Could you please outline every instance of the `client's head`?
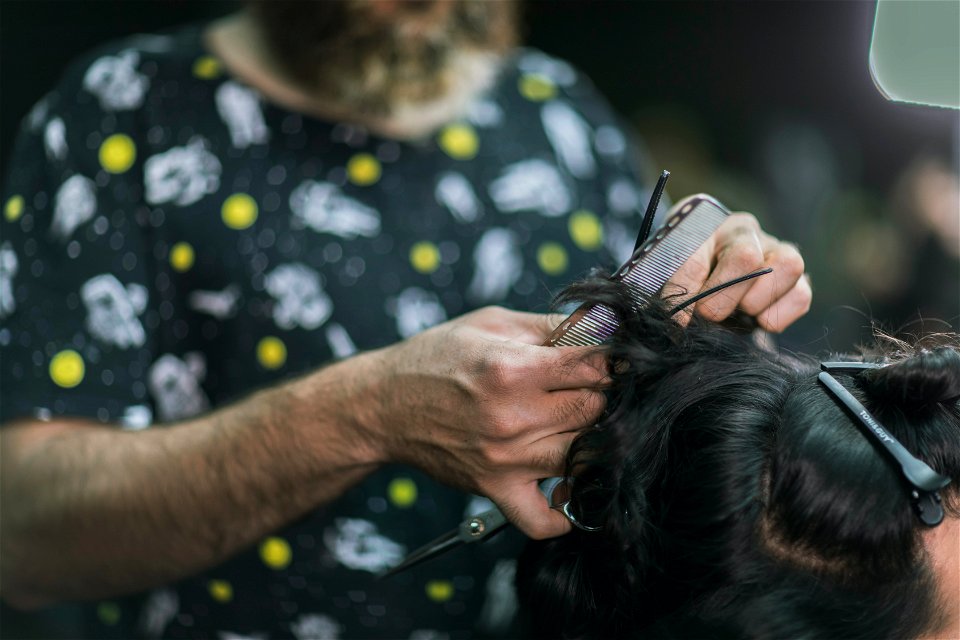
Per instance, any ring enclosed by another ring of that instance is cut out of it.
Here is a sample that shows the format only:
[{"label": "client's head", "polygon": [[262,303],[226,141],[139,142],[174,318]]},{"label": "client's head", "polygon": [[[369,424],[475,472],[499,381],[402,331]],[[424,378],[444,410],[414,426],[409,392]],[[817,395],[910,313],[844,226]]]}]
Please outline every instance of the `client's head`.
[{"label": "client's head", "polygon": [[947,514],[944,523],[932,530],[919,520],[900,469],[817,380],[818,360],[767,352],[745,338],[705,323],[675,324],[664,305],[654,302],[641,313],[632,312],[616,284],[590,281],[567,295],[613,307],[624,319],[610,349],[614,380],[608,411],[600,423],[576,439],[568,459],[573,509],[585,524],[603,527],[599,532],[576,531],[561,538],[531,544],[520,563],[517,587],[533,633],[549,637],[915,638],[940,633],[960,615],[957,576],[960,504],[960,350],[954,337],[925,349],[890,344],[877,358],[891,365],[858,373],[838,372],[833,375],[915,456],[953,481],[941,494]]}]

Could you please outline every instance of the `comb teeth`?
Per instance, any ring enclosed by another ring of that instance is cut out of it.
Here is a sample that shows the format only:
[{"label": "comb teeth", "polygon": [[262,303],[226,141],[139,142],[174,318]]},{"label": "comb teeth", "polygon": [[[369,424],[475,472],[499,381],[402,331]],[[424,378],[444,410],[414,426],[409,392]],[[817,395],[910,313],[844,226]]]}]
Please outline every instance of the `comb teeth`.
[{"label": "comb teeth", "polygon": [[[729,212],[716,201],[705,196],[698,196],[689,200],[676,211],[648,242],[639,248],[611,279],[623,281],[627,286],[632,301],[638,307],[649,297],[659,292],[666,283],[686,260],[697,250],[725,219]],[[556,346],[588,346],[601,344],[614,333],[618,325],[617,317],[610,308],[603,305],[593,305],[578,319],[572,320],[573,316],[559,326],[546,344]]]},{"label": "comb teeth", "polygon": [[640,303],[646,297],[656,294],[696,250],[706,241],[728,214],[726,210],[711,201],[704,200],[693,206],[684,218],[679,219],[670,227],[671,220],[648,242],[644,245],[616,275],[614,279],[620,279],[626,284],[635,303]]}]

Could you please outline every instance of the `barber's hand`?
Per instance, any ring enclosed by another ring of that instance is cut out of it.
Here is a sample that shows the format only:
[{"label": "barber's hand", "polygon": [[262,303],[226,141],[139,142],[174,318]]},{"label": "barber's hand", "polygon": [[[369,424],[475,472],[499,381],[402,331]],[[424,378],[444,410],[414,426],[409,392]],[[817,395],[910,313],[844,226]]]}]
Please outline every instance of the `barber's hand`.
[{"label": "barber's hand", "polygon": [[804,273],[804,262],[795,246],[779,240],[763,231],[754,216],[748,213],[736,213],[731,215],[670,280],[664,288],[664,295],[673,297],[677,304],[694,295],[722,283],[764,268],[773,267],[773,272],[725,289],[696,303],[676,316],[682,322],[687,322],[692,312],[711,321],[722,321],[738,309],[754,317],[761,328],[773,332],[780,332],[808,311],[812,295],[810,281]]},{"label": "barber's hand", "polygon": [[388,460],[414,465],[447,484],[486,496],[495,502],[512,522],[532,538],[540,539],[568,533],[570,525],[563,515],[549,508],[537,485],[538,479],[563,475],[566,452],[580,429],[594,424],[606,402],[600,389],[607,381],[606,357],[595,347],[540,347],[564,316],[521,313],[490,306],[435,327],[419,335],[379,352],[381,371],[374,394],[381,449]]}]

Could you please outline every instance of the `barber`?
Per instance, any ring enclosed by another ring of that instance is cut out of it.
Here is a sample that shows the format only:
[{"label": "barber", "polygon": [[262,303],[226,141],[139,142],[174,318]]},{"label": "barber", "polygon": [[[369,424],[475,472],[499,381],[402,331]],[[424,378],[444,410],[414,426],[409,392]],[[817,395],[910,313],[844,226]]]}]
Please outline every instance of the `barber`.
[{"label": "barber", "polygon": [[[613,183],[636,178],[613,118],[567,66],[534,52],[512,53],[515,17],[509,3],[431,2],[281,3],[257,3],[212,25],[108,46],[76,66],[24,127],[3,194],[11,295],[4,305],[1,596],[14,607],[33,609],[64,601],[112,599],[157,588],[172,604],[169,612],[150,600],[140,617],[141,634],[172,635],[231,633],[308,636],[318,628],[398,637],[434,620],[441,631],[470,627],[484,599],[482,579],[372,584],[374,569],[457,521],[464,498],[453,498],[444,486],[491,499],[532,539],[563,535],[571,525],[538,494],[537,479],[561,474],[568,444],[603,411],[604,359],[588,349],[541,347],[561,317],[507,310],[531,307],[535,292],[500,287],[479,245],[492,229],[512,239],[501,259],[555,287],[598,262],[600,230],[630,227],[605,210]],[[716,321],[742,309],[768,331],[779,332],[808,310],[811,293],[797,249],[763,232],[749,213],[733,215],[674,277],[667,290],[692,294],[761,267],[773,266],[774,275],[738,285],[687,310]],[[566,194],[560,213],[505,168],[552,168]],[[385,545],[371,563],[337,554],[338,540]],[[317,216],[339,203],[355,225],[347,230]],[[440,192],[439,180],[456,172],[459,177],[460,199]],[[602,132],[607,147],[576,147],[584,132]],[[325,126],[332,143],[304,148],[319,137],[305,128]],[[398,463],[426,474],[419,484],[396,472]],[[297,246],[297,260],[277,254],[285,237]],[[393,269],[398,276],[385,291],[374,277]],[[132,428],[145,410],[155,416],[152,428]],[[573,219],[569,211],[588,205],[598,212]],[[177,175],[184,154],[194,154],[190,171]],[[410,505],[424,505],[411,532]],[[280,206],[268,207],[273,190],[283,193]],[[422,296],[405,310],[403,292]],[[431,276],[451,264],[448,282]],[[88,212],[83,197],[91,192],[97,204]]]}]

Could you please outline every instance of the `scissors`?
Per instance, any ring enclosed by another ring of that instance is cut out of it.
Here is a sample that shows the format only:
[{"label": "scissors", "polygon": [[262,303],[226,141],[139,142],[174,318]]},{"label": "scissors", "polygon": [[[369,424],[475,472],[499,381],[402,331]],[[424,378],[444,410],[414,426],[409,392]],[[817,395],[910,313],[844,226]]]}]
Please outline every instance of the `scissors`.
[{"label": "scissors", "polygon": [[[385,578],[430,559],[456,547],[486,540],[506,527],[510,523],[500,510],[496,507],[465,519],[459,526],[418,549],[406,557],[401,563],[382,573],[377,577]],[[573,480],[569,478],[555,477],[540,481],[539,487],[551,508],[562,512],[574,526],[585,531],[598,531],[601,527],[591,527],[580,522],[571,510],[569,492],[563,497],[555,495]]]},{"label": "scissors", "polygon": [[[703,195],[689,197],[675,205],[663,226],[649,239],[652,225],[669,173],[663,170],[649,201],[632,256],[611,278],[625,283],[632,299],[638,306],[648,297],[658,292],[667,281],[728,215],[729,211],[713,198]],[[411,553],[399,564],[380,574],[380,578],[388,577],[459,546],[486,540],[510,523],[497,507],[465,519],[456,528]],[[599,345],[612,335],[618,326],[616,315],[607,307],[599,304],[582,306],[562,322],[543,345],[550,346]],[[572,510],[569,489],[574,478],[554,477],[540,481],[539,487],[551,508],[563,513],[573,526],[585,531],[597,531],[601,527],[592,527],[580,522]]]}]

